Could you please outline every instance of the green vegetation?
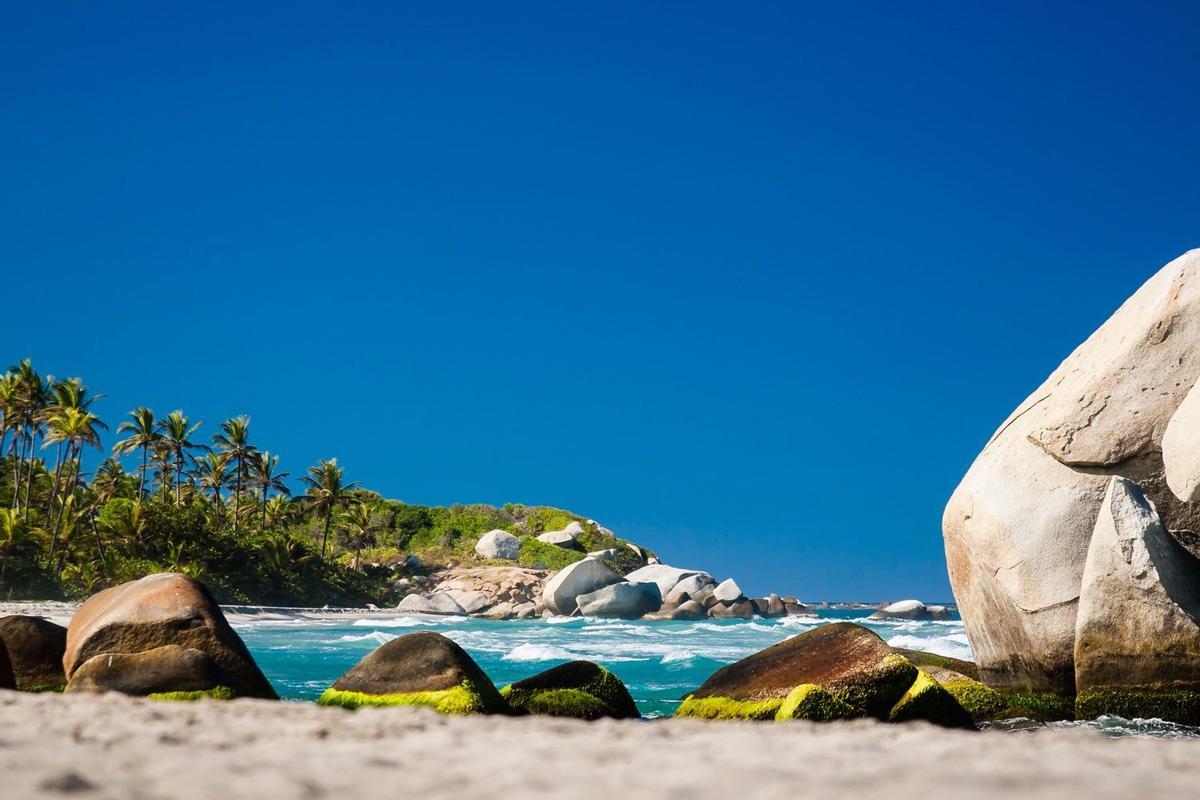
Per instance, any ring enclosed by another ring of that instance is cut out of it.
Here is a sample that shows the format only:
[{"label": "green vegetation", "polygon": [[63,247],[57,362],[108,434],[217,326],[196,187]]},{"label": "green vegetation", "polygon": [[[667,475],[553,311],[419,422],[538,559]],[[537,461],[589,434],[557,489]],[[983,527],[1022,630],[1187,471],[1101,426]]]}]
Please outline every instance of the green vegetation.
[{"label": "green vegetation", "polygon": [[1200,725],[1200,692],[1166,687],[1110,687],[1089,689],[1077,695],[1074,708],[1076,719],[1094,719],[1103,715],[1117,715],[1128,719],[1141,718],[1156,718],[1188,725]]},{"label": "green vegetation", "polygon": [[[113,445],[101,441],[109,426],[92,411],[96,396],[79,380],[41,376],[27,359],[0,376],[0,599],[84,598],[99,590],[155,572],[179,571],[205,581],[220,602],[315,606],[328,605],[396,604],[403,594],[394,585],[406,556],[417,554],[426,567],[480,564],[473,549],[480,534],[502,527],[525,540],[520,564],[557,569],[583,557],[586,551],[614,549],[609,565],[624,572],[641,565],[625,543],[569,512],[548,507],[459,505],[441,509],[387,500],[347,479],[336,459],[321,460],[298,476],[304,492],[293,498],[279,456],[258,447],[249,416],[239,416],[221,422],[211,437],[204,437],[202,423],[177,410],[161,418],[145,406],[132,410],[116,428]],[[585,524],[575,550],[536,542],[536,534],[565,527],[574,520]],[[88,466],[85,454],[95,452],[100,463]]]},{"label": "green vegetation", "polygon": [[924,670],[918,670],[917,676],[910,687],[891,709],[889,720],[893,722],[902,722],[914,720],[923,720],[947,727],[975,728],[969,715],[951,694]]},{"label": "green vegetation", "polygon": [[[592,721],[611,715],[609,707],[604,701],[581,689],[569,688],[560,688],[534,692],[521,699],[519,709],[530,714],[579,719]],[[510,686],[501,690],[501,694],[517,707],[511,697]]]},{"label": "green vegetation", "polygon": [[979,682],[965,677],[939,680],[941,684],[970,715],[975,722],[991,720],[1000,718],[1007,705],[1003,696],[995,690]]},{"label": "green vegetation", "polygon": [[1026,717],[1044,722],[1075,719],[1075,701],[1073,697],[1068,697],[1049,691],[1014,689],[996,689],[1003,700],[1005,707],[996,718],[1005,718]]},{"label": "green vegetation", "polygon": [[220,686],[207,690],[161,692],[148,695],[148,699],[168,701],[195,701],[203,699],[226,700],[234,699],[238,694],[230,687],[226,686]]},{"label": "green vegetation", "polygon": [[329,688],[318,700],[317,704],[354,709],[364,706],[425,706],[444,714],[456,715],[482,713],[502,713],[507,709],[491,707],[476,688],[467,680],[458,686],[444,690],[375,695]]},{"label": "green vegetation", "polygon": [[785,700],[777,698],[754,701],[742,701],[721,697],[696,698],[690,694],[678,708],[675,717],[690,717],[711,720],[775,720]]},{"label": "green vegetation", "polygon": [[803,720],[822,722],[859,717],[861,713],[838,696],[814,684],[802,684],[791,691],[778,710],[775,717],[776,721]]}]

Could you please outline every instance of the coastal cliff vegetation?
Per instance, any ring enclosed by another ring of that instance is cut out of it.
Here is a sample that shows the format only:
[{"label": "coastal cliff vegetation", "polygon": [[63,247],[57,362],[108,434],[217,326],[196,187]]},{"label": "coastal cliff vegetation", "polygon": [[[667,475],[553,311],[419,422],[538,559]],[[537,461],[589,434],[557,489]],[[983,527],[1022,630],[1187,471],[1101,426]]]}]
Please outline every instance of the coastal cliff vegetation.
[{"label": "coastal cliff vegetation", "polygon": [[616,547],[623,542],[590,524],[573,549],[538,542],[534,536],[582,519],[566,511],[542,506],[422,506],[386,499],[348,478],[336,458],[325,459],[294,475],[283,469],[283,459],[254,438],[249,416],[223,420],[206,434],[203,424],[179,409],[161,416],[147,407],[133,408],[123,420],[103,420],[95,411],[96,396],[80,378],[59,379],[39,373],[27,359],[0,375],[0,598],[77,598],[154,572],[180,572],[204,581],[221,602],[281,605],[395,604],[402,593],[394,585],[398,572],[478,561],[472,549],[481,534],[500,527],[522,537],[520,564],[555,570],[584,557],[586,551]]}]

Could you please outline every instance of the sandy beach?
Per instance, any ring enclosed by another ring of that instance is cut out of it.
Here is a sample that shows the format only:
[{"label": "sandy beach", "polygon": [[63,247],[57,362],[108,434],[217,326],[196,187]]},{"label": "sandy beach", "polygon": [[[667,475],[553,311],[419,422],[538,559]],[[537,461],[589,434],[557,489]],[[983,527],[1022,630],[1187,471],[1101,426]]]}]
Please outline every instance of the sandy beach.
[{"label": "sandy beach", "polygon": [[1111,740],[1085,730],[1021,733],[944,731],[923,724],[885,725],[864,721],[832,724],[712,723],[689,721],[587,723],[544,719],[453,718],[418,709],[364,709],[354,712],[299,703],[255,701],[167,703],[117,696],[61,696],[0,692],[0,774],[5,775],[4,797],[23,800],[71,795],[100,798],[253,798],[538,797],[577,798],[729,796],[835,798],[1014,798],[1189,796],[1200,778],[1195,742],[1134,739]]}]

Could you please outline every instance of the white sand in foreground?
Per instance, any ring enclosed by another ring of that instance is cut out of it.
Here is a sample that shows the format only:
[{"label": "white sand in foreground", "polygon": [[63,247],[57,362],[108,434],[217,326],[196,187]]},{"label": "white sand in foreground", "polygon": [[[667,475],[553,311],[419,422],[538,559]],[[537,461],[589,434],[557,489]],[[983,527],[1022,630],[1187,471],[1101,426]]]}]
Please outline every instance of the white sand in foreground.
[{"label": "white sand in foreground", "polygon": [[890,726],[866,721],[833,724],[713,723],[685,720],[650,723],[604,721],[595,723],[526,718],[448,718],[420,709],[364,709],[352,712],[310,704],[257,701],[166,703],[115,696],[31,695],[0,690],[0,795],[7,800],[60,797],[68,793],[79,798],[200,798],[272,800],[276,798],[572,798],[827,798],[1022,798],[1192,796],[1200,780],[1200,742],[1109,738],[1083,730],[1028,733],[977,733],[946,731],[920,724]]}]

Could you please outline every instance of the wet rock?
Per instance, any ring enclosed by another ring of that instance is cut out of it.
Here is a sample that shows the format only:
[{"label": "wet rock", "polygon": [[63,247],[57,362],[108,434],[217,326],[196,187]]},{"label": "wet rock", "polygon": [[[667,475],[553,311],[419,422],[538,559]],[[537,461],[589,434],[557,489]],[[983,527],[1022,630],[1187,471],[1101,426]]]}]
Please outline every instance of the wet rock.
[{"label": "wet rock", "polygon": [[573,661],[555,667],[506,687],[501,692],[513,709],[521,713],[591,720],[607,717],[619,719],[638,718],[640,714],[625,685],[609,671],[589,661]]}]

